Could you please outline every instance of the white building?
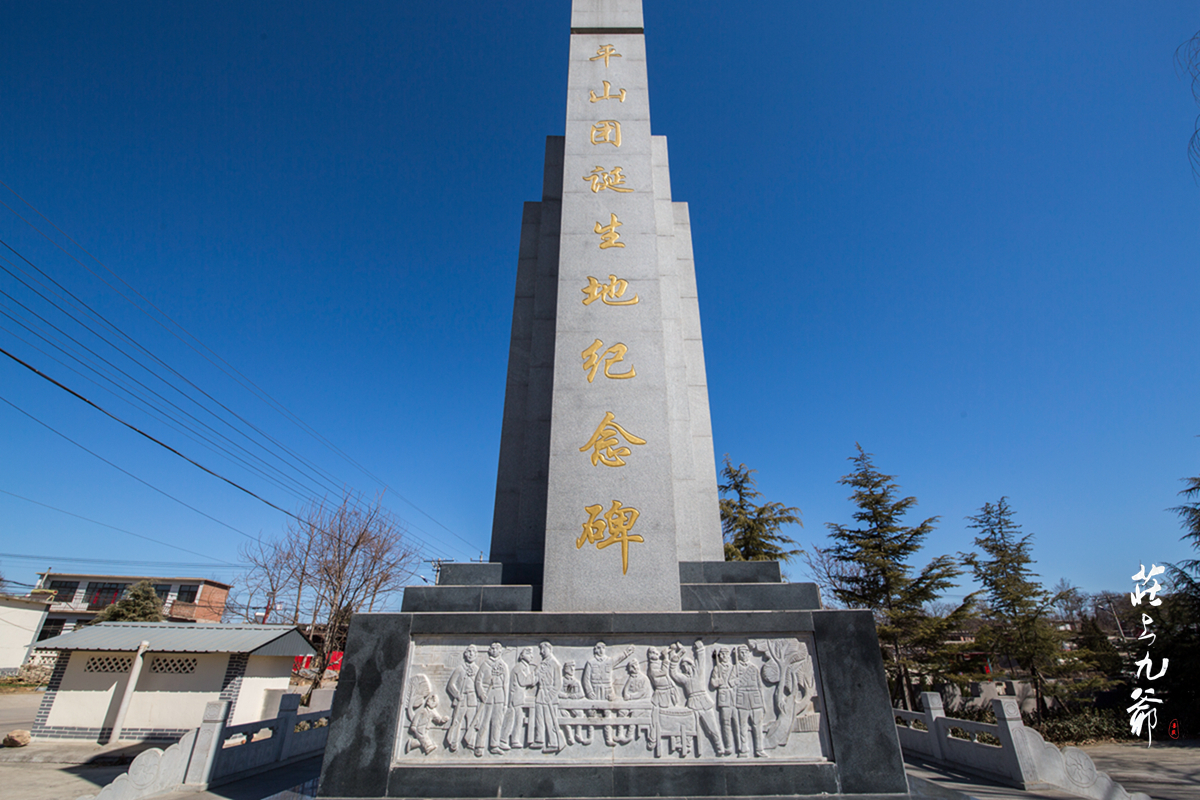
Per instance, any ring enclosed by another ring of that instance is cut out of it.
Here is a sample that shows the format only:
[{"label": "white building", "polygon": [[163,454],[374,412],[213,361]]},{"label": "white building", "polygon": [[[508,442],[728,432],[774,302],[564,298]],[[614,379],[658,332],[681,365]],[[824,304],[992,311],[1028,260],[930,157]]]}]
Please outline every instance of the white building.
[{"label": "white building", "polygon": [[46,620],[49,604],[46,600],[0,595],[0,674],[11,674],[16,672],[29,656]]},{"label": "white building", "polygon": [[103,622],[37,643],[38,648],[59,651],[58,659],[31,733],[37,739],[77,739],[97,741],[175,739],[201,722],[206,703],[217,700],[230,701],[230,724],[253,722],[274,711],[265,707],[289,684],[294,657],[312,654],[314,649],[295,626]]}]

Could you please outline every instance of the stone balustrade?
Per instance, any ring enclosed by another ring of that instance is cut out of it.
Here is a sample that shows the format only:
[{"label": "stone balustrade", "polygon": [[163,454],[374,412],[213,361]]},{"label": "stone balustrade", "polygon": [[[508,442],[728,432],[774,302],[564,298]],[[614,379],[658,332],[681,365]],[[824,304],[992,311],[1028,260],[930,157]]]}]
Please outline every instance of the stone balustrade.
[{"label": "stone balustrade", "polygon": [[[922,758],[1026,790],[1056,789],[1094,800],[1150,800],[1149,796],[1142,793],[1129,794],[1106,774],[1098,770],[1086,752],[1074,747],[1059,748],[1045,741],[1038,732],[1023,725],[1016,698],[999,698],[991,700],[997,723],[991,724],[945,717],[941,695],[933,691],[921,694],[923,713],[894,709],[900,744],[906,757]],[[978,741],[979,734],[988,734],[999,743],[993,744]],[[970,738],[953,737],[950,732],[957,727]],[[924,730],[912,726],[917,722],[923,723]]]}]

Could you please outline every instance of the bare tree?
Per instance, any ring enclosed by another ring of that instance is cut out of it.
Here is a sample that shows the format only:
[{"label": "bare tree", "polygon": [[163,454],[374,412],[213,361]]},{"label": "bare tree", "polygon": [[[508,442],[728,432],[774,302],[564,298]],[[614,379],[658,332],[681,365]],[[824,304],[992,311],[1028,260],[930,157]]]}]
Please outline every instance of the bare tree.
[{"label": "bare tree", "polygon": [[859,578],[862,573],[862,566],[856,563],[840,561],[834,557],[830,548],[822,548],[812,543],[809,548],[802,551],[801,556],[805,562],[808,574],[820,589],[822,604],[828,608],[838,608],[843,607],[838,601],[836,592],[847,588],[849,584],[848,578]]},{"label": "bare tree", "polygon": [[[1181,77],[1185,75],[1190,78],[1191,90],[1195,102],[1200,106],[1200,31],[1177,48],[1175,58],[1177,72]],[[1188,142],[1188,154],[1195,180],[1200,181],[1200,117],[1197,117],[1193,133]]]},{"label": "bare tree", "polygon": [[[260,542],[242,549],[242,559],[250,564],[247,606],[256,600],[263,604],[266,620],[284,597],[295,603],[289,611],[293,622],[310,616],[314,637],[319,643],[312,682],[302,701],[307,705],[313,691],[320,687],[332,653],[343,647],[351,615],[385,606],[388,597],[401,589],[420,565],[418,549],[405,539],[403,525],[381,506],[380,498],[369,500],[347,492],[336,505],[325,499],[310,503],[288,524],[279,539]],[[315,635],[322,626],[323,635]]]}]

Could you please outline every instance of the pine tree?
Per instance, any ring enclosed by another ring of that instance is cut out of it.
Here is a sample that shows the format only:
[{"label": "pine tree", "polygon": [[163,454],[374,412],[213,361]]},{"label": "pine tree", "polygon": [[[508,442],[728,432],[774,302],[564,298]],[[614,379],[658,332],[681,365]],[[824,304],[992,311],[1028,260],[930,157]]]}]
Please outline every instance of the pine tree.
[{"label": "pine tree", "polygon": [[725,547],[725,560],[789,562],[803,551],[799,549],[786,550],[785,546],[797,544],[794,540],[781,533],[781,526],[788,524],[802,525],[799,508],[785,506],[781,503],[773,502],[759,505],[752,502],[762,494],[756,490],[755,471],[742,464],[734,468],[726,454],[722,473],[725,483],[719,485],[719,493],[735,495],[720,499],[720,510]]},{"label": "pine tree", "polygon": [[[1162,686],[1158,694],[1165,694],[1167,701],[1159,718],[1187,720],[1200,718],[1200,687],[1188,666],[1200,663],[1200,559],[1189,559],[1166,567],[1171,591],[1162,604],[1149,613],[1154,622],[1149,631],[1157,635],[1152,651],[1155,662],[1161,657],[1169,658],[1168,670],[1156,684]],[[1185,478],[1187,487],[1179,493],[1189,502],[1170,509],[1180,517],[1184,531],[1183,540],[1189,540],[1193,547],[1200,551],[1200,477]],[[1142,657],[1149,648],[1138,648],[1138,656]]]},{"label": "pine tree", "polygon": [[973,541],[985,556],[976,553],[962,554],[963,561],[972,568],[975,580],[983,586],[987,598],[984,612],[985,624],[977,639],[978,643],[1028,672],[1034,685],[1039,720],[1045,709],[1046,680],[1052,672],[1063,672],[1067,665],[1062,662],[1064,636],[1050,623],[1049,610],[1063,600],[1064,591],[1051,597],[1029,567],[1034,561],[1031,555],[1033,534],[1020,535],[1021,525],[1013,521],[1014,512],[1004,496],[996,504],[986,503],[977,515],[969,516],[970,527],[982,533]]},{"label": "pine tree", "polygon": [[102,609],[89,624],[108,621],[151,622],[164,622],[163,603],[149,581],[141,581],[131,586],[120,600]]},{"label": "pine tree", "polygon": [[859,527],[827,523],[835,544],[830,551],[835,559],[850,567],[835,590],[836,598],[850,608],[865,608],[874,611],[894,703],[911,710],[914,706],[913,680],[929,676],[932,663],[941,662],[947,635],[970,616],[973,597],[969,595],[961,605],[942,617],[928,613],[925,609],[953,585],[960,572],[953,558],[947,555],[936,557],[914,577],[908,560],[918,552],[938,517],[929,518],[913,528],[902,524],[903,516],[918,503],[914,497],[897,499],[898,486],[893,477],[876,471],[870,456],[857,444],[858,455],[850,458],[856,469],[838,481],[854,490],[850,498],[859,509],[852,515]]}]

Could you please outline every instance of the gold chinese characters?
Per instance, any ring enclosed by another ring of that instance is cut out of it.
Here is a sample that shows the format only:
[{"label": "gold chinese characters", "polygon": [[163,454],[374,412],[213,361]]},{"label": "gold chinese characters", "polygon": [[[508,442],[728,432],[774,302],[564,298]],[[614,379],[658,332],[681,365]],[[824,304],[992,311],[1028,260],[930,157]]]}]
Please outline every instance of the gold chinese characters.
[{"label": "gold chinese characters", "polygon": [[627,443],[633,445],[644,445],[647,441],[628,432],[620,425],[615,422],[615,415],[611,412],[606,412],[602,421],[585,445],[579,448],[580,452],[592,451],[590,456],[593,467],[602,462],[607,467],[620,467],[625,465],[624,457],[631,455],[631,449],[620,444],[620,437],[624,438]]},{"label": "gold chinese characters", "polygon": [[615,120],[602,120],[593,124],[591,132],[591,144],[596,145],[608,143],[617,147],[621,147],[621,126],[619,122]]},{"label": "gold chinese characters", "polygon": [[604,44],[597,51],[597,55],[588,59],[591,61],[596,61],[600,59],[604,60],[606,69],[609,67],[609,61],[610,57],[622,57],[615,49],[614,45],[610,44]]},{"label": "gold chinese characters", "polygon": [[593,382],[602,361],[604,362],[603,373],[605,377],[612,379],[624,379],[636,377],[636,369],[631,366],[627,372],[615,374],[609,371],[616,363],[621,362],[628,349],[626,345],[619,343],[600,353],[604,345],[601,340],[596,339],[593,344],[580,353],[584,361],[583,368],[588,374],[587,379],[589,383]]},{"label": "gold chinese characters", "polygon": [[645,542],[641,535],[630,533],[640,513],[637,509],[630,507],[623,507],[620,501],[613,500],[610,510],[601,515],[604,507],[600,504],[584,507],[589,516],[587,521],[582,524],[583,532],[577,540],[577,549],[581,549],[586,543],[594,543],[598,549],[603,549],[613,544],[621,544],[623,574],[627,574],[628,564],[628,548],[630,542]]},{"label": "gold chinese characters", "polygon": [[619,165],[609,172],[605,172],[604,167],[597,165],[590,175],[583,176],[583,180],[591,182],[591,190],[595,193],[608,189],[621,193],[633,192],[631,188],[623,188],[625,181],[625,177],[622,173],[623,168]]},{"label": "gold chinese characters", "polygon": [[597,96],[594,90],[589,90],[590,98],[589,102],[594,103],[603,100],[610,100],[615,99],[623,103],[626,98],[626,89],[622,88],[618,90],[619,95],[611,95],[611,85],[608,80],[602,81],[604,88],[604,94]]},{"label": "gold chinese characters", "polygon": [[594,228],[594,233],[601,235],[600,249],[607,249],[613,247],[625,248],[625,244],[618,241],[620,235],[616,229],[622,225],[615,214],[610,214],[610,223],[606,226],[602,226],[600,222],[596,222]]},{"label": "gold chinese characters", "polygon": [[606,305],[632,305],[640,303],[637,293],[629,300],[621,300],[628,287],[628,282],[610,274],[608,284],[602,284],[594,277],[588,275],[588,286],[580,290],[585,294],[585,299],[581,302],[586,306],[599,299]]}]

